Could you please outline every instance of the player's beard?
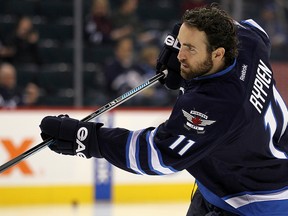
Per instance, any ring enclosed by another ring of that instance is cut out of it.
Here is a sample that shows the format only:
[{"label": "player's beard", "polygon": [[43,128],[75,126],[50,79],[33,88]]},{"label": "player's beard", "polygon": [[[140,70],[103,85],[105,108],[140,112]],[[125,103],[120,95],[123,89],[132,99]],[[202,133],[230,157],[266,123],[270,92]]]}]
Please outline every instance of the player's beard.
[{"label": "player's beard", "polygon": [[189,80],[197,77],[202,76],[210,72],[213,66],[213,63],[211,55],[208,54],[205,60],[199,63],[196,64],[198,65],[189,65],[189,68],[185,68],[181,67],[181,75],[184,79]]}]

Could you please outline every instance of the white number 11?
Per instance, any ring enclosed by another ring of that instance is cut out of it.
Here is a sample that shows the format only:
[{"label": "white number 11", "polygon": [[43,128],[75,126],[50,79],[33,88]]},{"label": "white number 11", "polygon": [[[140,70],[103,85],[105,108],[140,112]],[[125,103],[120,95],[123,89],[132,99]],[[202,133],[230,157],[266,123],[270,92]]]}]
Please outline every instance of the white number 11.
[{"label": "white number 11", "polygon": [[[187,142],[185,146],[177,153],[182,156],[195,142],[191,140],[187,140]],[[172,145],[171,144],[169,148],[173,150],[174,149],[180,144],[183,143],[183,142],[185,138],[185,136],[183,135],[179,135],[179,137]]]}]

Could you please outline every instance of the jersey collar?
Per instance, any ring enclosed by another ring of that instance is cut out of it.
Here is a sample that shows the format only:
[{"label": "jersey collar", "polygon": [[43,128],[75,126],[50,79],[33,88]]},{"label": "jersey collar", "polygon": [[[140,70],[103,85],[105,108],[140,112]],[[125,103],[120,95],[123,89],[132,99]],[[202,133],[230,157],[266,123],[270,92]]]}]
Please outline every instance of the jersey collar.
[{"label": "jersey collar", "polygon": [[219,77],[224,75],[231,71],[235,66],[236,64],[236,59],[235,59],[232,65],[231,65],[225,69],[216,73],[210,75],[197,77],[192,80],[201,80],[213,78]]}]

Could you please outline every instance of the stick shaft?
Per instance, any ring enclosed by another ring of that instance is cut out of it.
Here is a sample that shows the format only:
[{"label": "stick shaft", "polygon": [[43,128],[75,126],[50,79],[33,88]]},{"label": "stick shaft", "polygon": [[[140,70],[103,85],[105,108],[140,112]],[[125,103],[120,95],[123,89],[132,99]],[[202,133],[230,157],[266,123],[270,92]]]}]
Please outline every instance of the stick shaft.
[{"label": "stick shaft", "polygon": [[[156,75],[137,87],[125,93],[112,101],[108,103],[89,115],[82,119],[81,121],[86,122],[87,122],[118,106],[142,91],[147,88],[155,84],[159,79],[163,78],[167,75],[167,71],[166,70],[161,73],[156,74]],[[53,140],[54,139],[50,138],[46,140],[28,150],[14,158],[0,166],[0,173],[17,164],[23,160],[51,144]]]}]

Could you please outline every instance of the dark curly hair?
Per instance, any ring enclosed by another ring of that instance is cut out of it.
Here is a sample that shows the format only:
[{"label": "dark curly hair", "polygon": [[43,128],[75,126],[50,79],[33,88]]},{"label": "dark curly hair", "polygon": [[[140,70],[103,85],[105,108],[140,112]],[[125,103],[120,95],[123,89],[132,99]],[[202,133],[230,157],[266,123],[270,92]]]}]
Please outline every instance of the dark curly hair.
[{"label": "dark curly hair", "polygon": [[181,21],[191,27],[196,27],[197,29],[206,33],[208,42],[207,46],[208,52],[210,52],[222,46],[225,50],[225,66],[231,65],[238,54],[237,46],[238,44],[238,40],[236,34],[236,28],[233,20],[225,11],[220,9],[217,4],[212,4],[206,7],[196,8],[191,10],[187,10],[184,14]]}]

